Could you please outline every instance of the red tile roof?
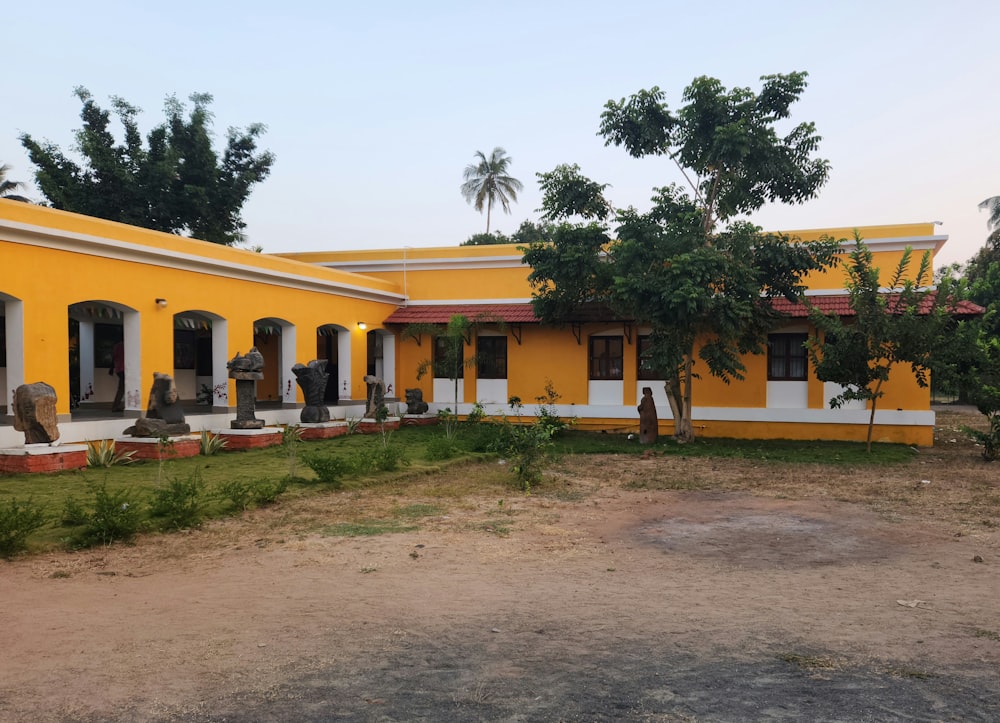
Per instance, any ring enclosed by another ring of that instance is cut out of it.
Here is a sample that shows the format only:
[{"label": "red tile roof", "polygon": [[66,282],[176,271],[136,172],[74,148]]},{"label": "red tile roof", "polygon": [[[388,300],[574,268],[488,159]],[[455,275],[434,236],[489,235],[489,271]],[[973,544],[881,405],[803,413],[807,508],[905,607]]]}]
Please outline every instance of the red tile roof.
[{"label": "red tile roof", "polygon": [[[385,320],[384,324],[411,324],[415,323],[446,324],[453,315],[460,314],[472,320],[496,321],[501,320],[506,323],[539,323],[530,303],[508,304],[462,304],[424,305],[416,304],[398,308]],[[854,316],[847,294],[809,296],[811,305],[824,313],[847,317]],[[802,304],[793,304],[782,298],[776,298],[771,300],[775,309],[793,318],[803,318],[808,316],[808,308]],[[961,301],[954,305],[952,312],[958,316],[980,316],[986,310],[972,302]]]},{"label": "red tile roof", "polygon": [[534,314],[530,302],[520,304],[456,304],[434,305],[412,305],[398,308],[385,320],[384,324],[411,324],[416,323],[447,324],[452,316],[460,314],[472,320],[496,321],[501,320],[507,323],[538,323],[539,319]]}]

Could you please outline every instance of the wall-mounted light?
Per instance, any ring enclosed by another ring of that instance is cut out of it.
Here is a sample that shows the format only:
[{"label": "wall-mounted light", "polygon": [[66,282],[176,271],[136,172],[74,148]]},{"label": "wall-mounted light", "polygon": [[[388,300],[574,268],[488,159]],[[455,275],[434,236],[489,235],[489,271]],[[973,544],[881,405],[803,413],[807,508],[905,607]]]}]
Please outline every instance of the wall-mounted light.
[{"label": "wall-mounted light", "polygon": [[166,308],[168,303],[166,299],[164,298],[156,298],[155,301],[156,305],[160,308]]},{"label": "wall-mounted light", "polygon": [[362,321],[357,322],[358,329],[364,330],[367,328],[367,324]]}]

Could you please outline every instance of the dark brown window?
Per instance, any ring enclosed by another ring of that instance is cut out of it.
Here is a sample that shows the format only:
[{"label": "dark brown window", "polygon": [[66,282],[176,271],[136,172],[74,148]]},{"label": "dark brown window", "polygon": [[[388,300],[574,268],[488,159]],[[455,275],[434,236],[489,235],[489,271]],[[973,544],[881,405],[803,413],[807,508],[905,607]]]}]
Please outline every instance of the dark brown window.
[{"label": "dark brown window", "polygon": [[456,340],[443,335],[434,337],[433,359],[434,378],[464,379],[464,359],[460,357],[464,354],[463,343],[462,339]]},{"label": "dark brown window", "polygon": [[647,367],[650,361],[648,356],[651,345],[651,337],[648,335],[640,335],[637,341],[637,355],[638,363],[637,380],[660,380],[665,377],[660,371]]},{"label": "dark brown window", "polygon": [[590,336],[589,341],[589,380],[623,380],[623,338],[619,336]]},{"label": "dark brown window", "polygon": [[768,381],[805,381],[807,377],[807,356],[805,345],[807,334],[792,334],[771,334],[768,338]]},{"label": "dark brown window", "polygon": [[483,379],[507,379],[507,338],[499,336],[479,336],[477,342],[478,349],[477,362],[477,377]]}]

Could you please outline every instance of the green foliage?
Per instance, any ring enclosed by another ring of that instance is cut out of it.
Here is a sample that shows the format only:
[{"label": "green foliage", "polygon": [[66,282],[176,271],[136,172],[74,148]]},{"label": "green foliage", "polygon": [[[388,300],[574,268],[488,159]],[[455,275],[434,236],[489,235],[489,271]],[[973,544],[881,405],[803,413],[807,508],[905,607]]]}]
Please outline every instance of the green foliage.
[{"label": "green foliage", "polygon": [[854,249],[845,265],[850,306],[855,315],[848,320],[811,309],[810,320],[818,331],[807,342],[808,352],[819,380],[840,384],[845,390],[829,401],[834,409],[851,400],[863,400],[870,405],[868,445],[870,451],[876,408],[891,370],[897,365],[908,364],[918,384],[923,387],[927,386],[935,345],[945,340],[943,332],[950,320],[946,310],[947,292],[934,292],[927,286],[931,280],[930,254],[925,252],[915,274],[910,275],[912,248],[906,248],[896,268],[887,280],[881,279],[880,270],[873,265],[873,255],[856,232]]},{"label": "green foliage", "polygon": [[355,465],[339,456],[328,454],[310,453],[302,456],[305,462],[315,474],[319,481],[339,488],[342,484],[343,477],[355,470]]},{"label": "green foliage", "polygon": [[438,461],[450,459],[454,457],[459,453],[460,449],[458,445],[454,439],[450,439],[444,435],[432,437],[425,445],[424,454],[425,459],[432,461]]},{"label": "green foliage", "polygon": [[284,478],[276,479],[260,478],[251,483],[252,499],[257,506],[266,506],[274,503],[288,488],[288,479]]},{"label": "green foliage", "polygon": [[106,468],[120,464],[128,464],[132,462],[135,452],[131,451],[118,453],[116,450],[115,441],[110,439],[88,442],[87,457],[87,463],[89,467],[97,467]]},{"label": "green foliage", "polygon": [[477,162],[468,165],[463,172],[464,181],[461,187],[462,196],[481,213],[485,204],[487,211],[486,233],[490,234],[490,222],[492,207],[499,201],[505,213],[510,213],[510,201],[517,201],[517,193],[524,187],[520,181],[508,175],[509,166],[512,161],[504,149],[497,146],[487,158],[481,151],[476,151]]},{"label": "green foliage", "polygon": [[982,431],[967,427],[962,427],[963,431],[972,439],[983,447],[982,453],[983,459],[989,462],[995,461],[1000,454],[1000,413],[993,412],[986,414],[989,428],[988,431]]},{"label": "green foliage", "polygon": [[577,164],[560,164],[552,171],[545,173],[536,173],[545,202],[541,210],[544,221],[554,221],[576,216],[589,220],[594,219],[602,221],[608,218],[613,210],[610,204],[603,195],[609,184],[599,184],[583,176]]},{"label": "green foliage", "polygon": [[111,131],[111,112],[99,107],[87,89],[79,87],[74,90],[81,103],[82,127],[75,132],[75,148],[82,158],[82,165],[68,156],[55,144],[37,141],[25,132],[19,138],[36,168],[35,180],[51,207],[227,245],[243,241],[245,225],[240,214],[253,186],[268,177],[275,158],[270,152],[257,152],[257,142],[266,129],[262,124],[252,124],[245,130],[230,127],[222,157],[212,148],[210,94],[200,93],[190,95],[191,110],[171,95],[165,102],[166,121],[150,131],[144,145],[137,120],[140,109],[117,97],[110,98],[114,114],[124,130],[124,142],[117,143]]},{"label": "green foliage", "polygon": [[538,404],[536,410],[537,424],[550,430],[551,436],[555,436],[568,427],[575,423],[575,418],[568,421],[561,418],[557,413],[556,406],[561,396],[556,390],[551,379],[546,379],[545,394],[535,397]]},{"label": "green foliage", "polygon": [[232,509],[242,511],[248,509],[251,505],[266,506],[274,503],[288,488],[288,479],[283,477],[279,479],[259,478],[250,480],[244,479],[234,479],[225,481],[218,489],[218,496],[222,499],[228,501]]},{"label": "green foliage", "polygon": [[8,164],[0,164],[0,197],[11,200],[15,200],[27,202],[28,199],[15,193],[16,191],[26,188],[26,184],[21,182],[8,179],[7,175],[11,168]]},{"label": "green foliage", "polygon": [[298,451],[302,441],[302,428],[298,425],[285,425],[282,430],[282,438],[281,445],[286,455],[289,467],[289,477],[293,479],[296,475],[297,467]]},{"label": "green foliage", "polygon": [[[727,91],[716,79],[698,78],[684,91],[685,104],[674,114],[664,103],[658,87],[606,105],[600,131],[608,144],[623,145],[632,156],[666,155],[681,167],[694,198],[675,186],[656,189],[651,211],[617,210],[615,234],[600,222],[609,206],[602,196],[606,186],[583,178],[577,166],[563,166],[541,175],[545,218],[553,220],[576,216],[597,222],[556,225],[546,242],[532,244],[524,251],[536,314],[548,323],[567,323],[585,310],[604,318],[627,319],[652,328],[649,365],[663,373],[678,440],[688,441],[694,437],[691,415],[696,339],[706,340],[697,355],[711,374],[725,381],[743,378],[743,355],[763,352],[767,333],[780,321],[768,300],[777,296],[797,301],[804,293],[803,276],[831,265],[837,251],[835,242],[793,243],[787,237],[764,234],[752,224],[730,221],[737,215],[753,212],[771,200],[795,204],[812,198],[827,179],[827,161],[811,158],[819,140],[811,123],[800,124],[782,138],[775,131],[805,87],[805,73],[764,77],[759,95],[743,87]],[[717,219],[730,225],[717,233]]]},{"label": "green foliage", "polygon": [[150,509],[152,516],[165,518],[166,526],[181,529],[195,527],[200,523],[204,489],[200,471],[196,469],[186,480],[177,478],[169,480],[165,486],[154,489]]},{"label": "green foliage", "polygon": [[82,521],[83,528],[73,540],[74,544],[85,548],[96,544],[108,545],[115,541],[128,541],[136,535],[140,528],[140,507],[137,503],[133,492],[127,489],[109,491],[105,483],[91,486],[92,497],[90,510],[67,503],[67,509],[64,515],[64,520]]},{"label": "green foliage", "polygon": [[224,482],[218,489],[218,496],[222,499],[228,501],[232,508],[240,511],[247,510],[253,500],[253,485],[248,481],[241,479],[235,479]]},{"label": "green foliage", "polygon": [[379,444],[368,448],[361,455],[355,470],[360,471],[368,471],[377,472],[396,471],[402,466],[408,465],[409,461],[403,452],[397,447],[390,444],[385,445]]},{"label": "green foliage", "polygon": [[[539,421],[527,424],[516,424],[505,418],[500,424],[496,425],[495,434],[490,450],[502,456],[510,465],[512,471],[518,479],[522,490],[530,493],[531,485],[539,480],[549,450],[552,446],[553,427],[543,424]],[[518,397],[510,397],[509,404],[516,416],[520,416],[522,406]]]},{"label": "green foliage", "polygon": [[47,519],[41,508],[34,504],[31,497],[24,501],[11,497],[6,504],[0,504],[0,556],[9,557],[26,549],[27,545],[27,538],[46,523]]},{"label": "green foliage", "polygon": [[220,435],[203,430],[200,437],[200,454],[204,456],[212,456],[226,448],[229,442]]},{"label": "green foliage", "polygon": [[494,245],[511,243],[511,239],[500,232],[494,232],[490,233],[478,233],[471,236],[464,242],[459,245],[463,246]]}]

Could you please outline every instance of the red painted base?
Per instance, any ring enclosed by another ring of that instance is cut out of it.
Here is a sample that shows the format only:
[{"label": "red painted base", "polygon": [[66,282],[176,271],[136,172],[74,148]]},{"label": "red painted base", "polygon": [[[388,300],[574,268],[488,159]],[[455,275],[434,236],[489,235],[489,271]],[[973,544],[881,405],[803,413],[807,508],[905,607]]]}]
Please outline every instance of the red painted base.
[{"label": "red painted base", "polygon": [[[383,426],[371,419],[362,419],[357,426],[357,432],[364,434],[377,433],[382,431]],[[384,430],[395,430],[399,429],[400,421],[399,417],[394,417],[385,421],[384,426]]]},{"label": "red painted base", "polygon": [[132,460],[166,460],[180,458],[194,457],[200,455],[200,438],[183,437],[181,438],[172,438],[169,444],[161,445],[158,440],[118,439],[115,443],[115,449],[116,453],[132,452]]},{"label": "red painted base", "polygon": [[308,441],[330,439],[348,434],[350,428],[345,424],[338,424],[334,426],[321,426],[309,427],[304,425],[300,427],[301,431],[301,440]]},{"label": "red painted base", "polygon": [[410,415],[403,415],[401,422],[402,426],[429,426],[438,424],[438,416]]},{"label": "red painted base", "polygon": [[80,469],[87,467],[87,447],[83,445],[68,445],[64,447],[49,447],[0,450],[0,473],[9,474],[34,473],[49,473]]},{"label": "red painted base", "polygon": [[218,435],[227,442],[225,449],[227,451],[241,451],[251,449],[263,448],[280,445],[282,442],[282,431],[276,431],[264,430],[256,431],[252,434],[245,433],[241,434],[222,432]]}]

